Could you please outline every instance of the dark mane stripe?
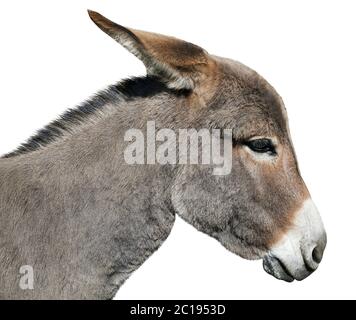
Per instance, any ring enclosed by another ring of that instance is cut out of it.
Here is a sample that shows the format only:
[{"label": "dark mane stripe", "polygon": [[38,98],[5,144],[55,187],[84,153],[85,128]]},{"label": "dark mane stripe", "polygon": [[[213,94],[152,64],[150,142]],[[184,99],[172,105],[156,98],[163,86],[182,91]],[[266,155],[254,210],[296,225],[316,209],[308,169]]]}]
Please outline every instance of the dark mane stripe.
[{"label": "dark mane stripe", "polygon": [[76,126],[85,122],[89,117],[109,103],[118,103],[122,101],[126,101],[140,97],[143,98],[155,95],[159,93],[170,91],[167,87],[155,77],[151,76],[147,76],[145,77],[140,77],[123,80],[115,85],[110,86],[106,89],[98,93],[90,99],[77,107],[68,110],[57,119],[39,131],[26,142],[21,145],[14,151],[3,156],[2,158],[11,158],[16,156],[34,151],[55,141],[67,132],[71,132],[71,129]]}]

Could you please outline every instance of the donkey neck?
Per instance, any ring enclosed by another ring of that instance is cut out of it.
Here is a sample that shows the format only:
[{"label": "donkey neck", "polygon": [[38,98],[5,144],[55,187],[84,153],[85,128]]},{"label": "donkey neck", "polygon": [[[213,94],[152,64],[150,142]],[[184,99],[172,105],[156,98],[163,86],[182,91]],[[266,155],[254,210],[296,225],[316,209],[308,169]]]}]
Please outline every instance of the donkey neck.
[{"label": "donkey neck", "polygon": [[[15,234],[38,235],[29,239],[23,239],[23,253],[32,252],[31,256],[21,258],[36,269],[39,277],[47,278],[46,265],[53,265],[56,270],[51,270],[52,274],[58,274],[59,279],[56,287],[44,288],[33,293],[46,295],[48,290],[61,297],[73,297],[74,292],[82,299],[81,292],[86,292],[86,298],[111,298],[124,281],[156,250],[168,236],[174,223],[175,217],[171,203],[171,186],[177,169],[171,166],[127,165],[123,156],[125,146],[124,133],[131,128],[144,129],[148,120],[157,119],[158,124],[169,127],[177,116],[173,111],[177,109],[175,104],[182,100],[155,80],[145,78],[156,89],[149,92],[147,87],[139,87],[112,88],[88,103],[96,106],[86,116],[83,108],[49,125],[46,130],[13,153],[6,156],[0,161],[1,177],[12,176],[12,183],[6,187],[0,186],[3,191],[1,200],[10,204],[13,194],[17,194],[19,206],[23,203],[23,207],[13,212],[9,226],[2,226],[8,230],[13,230]],[[49,240],[44,248],[42,240],[45,235]],[[69,281],[77,278],[85,280],[79,283]],[[127,92],[134,89],[136,96]],[[15,224],[20,217],[23,223]],[[34,224],[34,221],[41,221],[41,225]],[[73,118],[78,121],[73,127]],[[45,134],[47,138],[41,138],[41,134]],[[104,291],[96,291],[104,286]],[[18,190],[25,190],[21,194]]]}]

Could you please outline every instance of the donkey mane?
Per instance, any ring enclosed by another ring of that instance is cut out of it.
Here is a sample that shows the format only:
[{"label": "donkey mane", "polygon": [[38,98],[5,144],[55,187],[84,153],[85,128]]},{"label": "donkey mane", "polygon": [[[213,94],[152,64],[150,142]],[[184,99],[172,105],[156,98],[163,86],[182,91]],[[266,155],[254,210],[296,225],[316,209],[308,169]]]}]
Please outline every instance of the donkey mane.
[{"label": "donkey mane", "polygon": [[57,119],[53,121],[35,134],[22,144],[15,150],[1,157],[2,158],[11,158],[20,155],[32,152],[50,144],[57,140],[66,133],[71,132],[73,127],[81,124],[88,120],[90,116],[103,109],[104,106],[109,103],[118,104],[119,102],[132,100],[136,98],[146,98],[164,92],[172,92],[172,89],[168,89],[165,84],[160,81],[156,76],[145,76],[143,77],[136,77],[123,80],[97,93],[91,98],[74,108],[69,109]]}]

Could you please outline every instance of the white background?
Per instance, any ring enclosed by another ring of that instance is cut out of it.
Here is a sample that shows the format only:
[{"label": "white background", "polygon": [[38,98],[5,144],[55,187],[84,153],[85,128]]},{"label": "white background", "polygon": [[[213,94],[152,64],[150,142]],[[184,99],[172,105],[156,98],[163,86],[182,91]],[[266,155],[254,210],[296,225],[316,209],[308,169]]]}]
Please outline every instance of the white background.
[{"label": "white background", "polygon": [[200,45],[211,53],[241,61],[259,72],[280,92],[288,109],[292,134],[303,176],[322,215],[328,235],[328,244],[323,261],[318,271],[303,282],[285,283],[272,278],[263,271],[261,261],[246,261],[228,252],[217,242],[178,219],[171,235],[164,245],[126,282],[117,295],[119,299],[193,298],[198,299],[299,298],[356,298],[355,290],[356,284],[355,274],[356,252],[355,169],[356,139],[355,135],[356,11],[355,1],[200,1],[118,1],[98,0],[24,1],[13,0],[0,4],[0,154],[9,152],[67,108],[72,107],[105,86],[125,77],[144,74],[145,70],[140,62],[98,29],[88,18],[86,8],[94,9],[125,26],[172,35]]}]

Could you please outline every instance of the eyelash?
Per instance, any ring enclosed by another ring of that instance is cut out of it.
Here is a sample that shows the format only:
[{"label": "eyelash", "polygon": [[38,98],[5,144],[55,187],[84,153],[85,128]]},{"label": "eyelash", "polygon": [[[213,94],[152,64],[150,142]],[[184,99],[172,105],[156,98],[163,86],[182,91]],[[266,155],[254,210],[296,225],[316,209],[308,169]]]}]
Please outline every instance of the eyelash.
[{"label": "eyelash", "polygon": [[[260,139],[256,139],[247,141],[243,141],[243,142],[233,139],[233,147],[235,147],[242,144],[248,147],[249,148],[254,152],[259,153],[267,153],[271,155],[276,155],[277,153],[275,147],[273,143],[270,139],[266,138],[262,138]],[[264,146],[259,147],[256,145],[257,143],[264,144]]]},{"label": "eyelash", "polygon": [[253,151],[259,153],[267,153],[271,155],[275,155],[277,153],[275,147],[270,139],[265,138],[261,138],[261,139],[250,140],[250,141],[245,142],[245,145],[251,149]]}]

